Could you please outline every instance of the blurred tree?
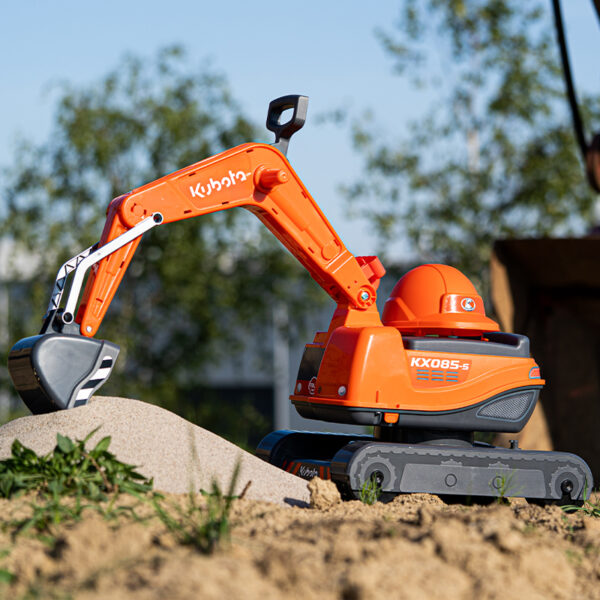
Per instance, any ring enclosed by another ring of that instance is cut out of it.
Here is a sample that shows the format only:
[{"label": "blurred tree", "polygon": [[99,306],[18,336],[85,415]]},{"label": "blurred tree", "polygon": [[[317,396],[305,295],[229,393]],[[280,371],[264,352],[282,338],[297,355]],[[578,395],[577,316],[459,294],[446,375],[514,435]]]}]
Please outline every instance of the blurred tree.
[{"label": "blurred tree", "polygon": [[[382,253],[390,242],[408,237],[421,260],[448,262],[465,271],[483,291],[487,291],[487,267],[494,238],[518,236],[582,233],[592,220],[594,197],[586,182],[568,113],[549,3],[508,0],[402,0],[397,32],[379,32],[379,37],[398,70],[414,86],[427,89],[430,98],[435,97],[427,114],[412,123],[407,137],[392,143],[363,120],[354,126],[354,141],[365,160],[365,173],[345,191],[351,200],[361,199],[362,214],[371,220],[381,237]],[[587,123],[600,116],[599,98],[588,98],[582,103]]]},{"label": "blurred tree", "polygon": [[[0,234],[31,254],[36,263],[31,281],[20,291],[19,310],[11,312],[10,341],[38,332],[58,267],[67,259],[99,238],[109,200],[137,186],[243,142],[252,141],[258,132],[230,96],[225,80],[207,67],[191,70],[180,47],[161,50],[155,62],[147,63],[129,56],[118,69],[95,84],[84,88],[63,87],[52,134],[43,146],[22,146],[9,173],[9,184],[4,188],[5,217]],[[209,428],[230,421],[231,428],[222,427],[218,432],[243,442],[250,430],[268,430],[269,424],[251,405],[224,407],[206,387],[206,372],[220,360],[229,360],[247,342],[258,362],[262,349],[271,352],[262,330],[270,324],[273,302],[285,301],[299,323],[307,307],[325,296],[275,238],[251,214],[237,208],[155,229],[145,235],[98,336],[119,343],[122,352],[114,373],[102,392],[136,397],[171,408],[186,416],[199,416],[200,424]],[[203,396],[214,399],[200,411],[189,404],[202,402]]]}]

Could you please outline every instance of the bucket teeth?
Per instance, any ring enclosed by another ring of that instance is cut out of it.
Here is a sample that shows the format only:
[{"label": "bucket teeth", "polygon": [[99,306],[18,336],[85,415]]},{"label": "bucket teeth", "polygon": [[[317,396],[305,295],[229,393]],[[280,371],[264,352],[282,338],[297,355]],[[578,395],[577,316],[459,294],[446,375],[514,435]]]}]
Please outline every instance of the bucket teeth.
[{"label": "bucket teeth", "polygon": [[22,339],[13,346],[8,357],[8,368],[15,387],[26,405],[35,414],[39,414],[72,408],[86,404],[90,397],[109,377],[119,352],[119,347],[111,342],[75,335],[49,333]]}]

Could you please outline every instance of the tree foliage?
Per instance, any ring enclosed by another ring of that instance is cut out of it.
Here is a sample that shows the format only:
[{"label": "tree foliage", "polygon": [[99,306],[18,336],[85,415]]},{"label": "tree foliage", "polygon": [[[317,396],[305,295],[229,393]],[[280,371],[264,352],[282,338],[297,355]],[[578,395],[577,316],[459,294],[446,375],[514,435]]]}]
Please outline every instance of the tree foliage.
[{"label": "tree foliage", "polygon": [[[128,56],[116,70],[91,86],[79,88],[64,86],[56,112],[54,129],[46,144],[21,147],[9,175],[9,183],[3,191],[7,215],[0,232],[21,247],[29,249],[37,264],[17,311],[11,312],[11,342],[38,331],[58,267],[65,260],[99,239],[110,199],[144,183],[223,150],[254,139],[257,131],[232,98],[224,79],[207,66],[192,69],[180,48],[162,50],[152,63]],[[181,398],[198,398],[212,364],[220,359],[229,360],[245,339],[257,352],[265,345],[264,326],[270,322],[273,302],[286,301],[299,319],[308,303],[304,297],[319,294],[302,269],[260,223],[245,210],[235,209],[157,228],[146,234],[98,334],[121,345],[122,349],[115,373],[103,391],[130,395],[181,410]],[[245,410],[244,419],[260,421],[256,415]]]},{"label": "tree foliage", "polygon": [[[362,179],[346,189],[349,198],[359,199],[381,236],[382,244],[408,236],[421,260],[449,262],[462,269],[485,289],[487,265],[494,239],[515,236],[542,236],[583,232],[591,220],[594,197],[586,182],[566,105],[551,15],[545,3],[510,0],[402,0],[398,26],[392,31],[378,32],[381,41],[405,83],[427,91],[427,98],[435,98],[426,114],[413,121],[405,138],[393,142],[361,122],[354,127],[354,141],[366,160]],[[587,121],[600,116],[599,98],[587,98],[584,104]]]}]

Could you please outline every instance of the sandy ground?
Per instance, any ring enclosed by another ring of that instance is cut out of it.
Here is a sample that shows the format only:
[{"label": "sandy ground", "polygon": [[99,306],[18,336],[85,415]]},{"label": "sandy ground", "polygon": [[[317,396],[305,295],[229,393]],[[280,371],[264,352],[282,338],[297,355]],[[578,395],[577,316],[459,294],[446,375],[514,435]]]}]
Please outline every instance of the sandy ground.
[{"label": "sandy ground", "polygon": [[[43,453],[53,448],[57,431],[78,439],[100,424],[102,428],[96,437],[112,435],[112,449],[120,459],[138,465],[145,474],[154,476],[158,489],[185,492],[191,483],[206,488],[214,475],[225,487],[235,461],[242,460],[241,486],[252,480],[247,497],[234,501],[231,539],[211,555],[204,555],[192,546],[182,545],[157,517],[149,502],[137,506],[138,521],[124,517],[109,522],[89,508],[81,521],[51,527],[53,536],[40,539],[26,534],[15,536],[8,522],[25,514],[40,500],[32,496],[0,501],[0,598],[109,599],[277,599],[284,598],[357,600],[394,599],[570,599],[577,597],[600,600],[600,520],[580,511],[568,515],[558,506],[540,507],[521,500],[483,506],[448,505],[435,496],[420,494],[398,497],[392,503],[367,506],[358,501],[342,502],[333,483],[313,480],[310,484],[276,469],[207,432],[162,409],[132,400],[101,398],[81,409],[15,420],[0,428],[0,457],[7,456],[13,438]],[[163,501],[173,515],[190,500],[186,495],[167,494]],[[140,502],[126,496],[119,503]]]},{"label": "sandy ground", "polygon": [[[471,506],[447,505],[433,495],[401,496],[391,503],[366,506],[358,501],[339,502],[326,508],[291,508],[244,499],[234,502],[232,540],[209,557],[188,546],[180,545],[156,518],[137,523],[109,523],[91,511],[83,521],[61,529],[56,543],[50,546],[39,540],[20,536],[0,564],[17,577],[12,584],[0,584],[2,598],[151,599],[278,599],[283,598],[359,600],[402,599],[492,599],[521,598],[531,600],[600,598],[600,520],[580,514],[567,515],[558,507],[529,506],[524,500],[507,505]],[[18,501],[0,501],[3,518],[16,509]],[[6,548],[12,544],[5,533],[0,534],[0,546]],[[171,496],[165,501],[185,503],[185,498]]]}]

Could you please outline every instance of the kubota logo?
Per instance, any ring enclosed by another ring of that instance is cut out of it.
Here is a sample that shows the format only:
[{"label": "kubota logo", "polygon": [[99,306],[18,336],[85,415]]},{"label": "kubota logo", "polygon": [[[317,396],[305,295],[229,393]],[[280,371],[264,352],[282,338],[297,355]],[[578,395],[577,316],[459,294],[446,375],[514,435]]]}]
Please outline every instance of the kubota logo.
[{"label": "kubota logo", "polygon": [[310,395],[314,395],[316,390],[316,377],[313,376],[309,382],[308,385],[308,390]]},{"label": "kubota logo", "polygon": [[469,297],[466,297],[461,300],[461,305],[462,309],[468,312],[475,310],[476,306],[475,300]]},{"label": "kubota logo", "polygon": [[213,192],[219,192],[224,188],[228,188],[235,185],[238,181],[241,182],[246,181],[251,175],[250,171],[246,173],[240,170],[234,173],[233,171],[229,170],[228,174],[220,179],[214,179],[211,177],[207,184],[197,183],[195,187],[189,186],[190,191],[192,198],[197,197],[204,198],[211,195]]},{"label": "kubota logo", "polygon": [[299,476],[306,478],[311,478],[319,476],[319,473],[317,468],[305,466],[306,465],[302,465],[299,470],[298,472]]}]

